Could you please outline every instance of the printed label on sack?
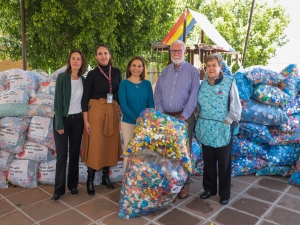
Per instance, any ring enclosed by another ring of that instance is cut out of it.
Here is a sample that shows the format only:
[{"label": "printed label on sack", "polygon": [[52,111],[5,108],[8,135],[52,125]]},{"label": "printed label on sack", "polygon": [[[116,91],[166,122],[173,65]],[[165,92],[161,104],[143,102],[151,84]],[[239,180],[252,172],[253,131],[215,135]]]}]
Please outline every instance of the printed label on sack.
[{"label": "printed label on sack", "polygon": [[122,176],[124,175],[123,166],[123,161],[118,161],[117,166],[111,167],[108,169],[110,170],[109,173],[109,177],[113,179],[119,177],[117,176]]},{"label": "printed label on sack", "polygon": [[81,162],[79,162],[79,176],[85,176],[86,178],[87,174],[87,167],[85,163]]},{"label": "printed label on sack", "polygon": [[7,76],[8,87],[9,89],[22,88],[26,88],[27,86],[27,74],[23,73],[18,73],[20,74],[11,74]]},{"label": "printed label on sack", "polygon": [[50,183],[54,182],[56,169],[56,160],[53,160],[48,163],[44,163],[40,164],[39,169],[38,175],[38,179],[40,182],[44,182],[46,183],[50,182]]},{"label": "printed label on sack", "polygon": [[19,153],[17,156],[18,158],[22,158],[34,160],[47,160],[48,147],[41,145],[37,143],[31,142],[29,142],[29,141],[25,143],[23,147],[23,152]]},{"label": "printed label on sack", "polygon": [[32,104],[38,104],[42,105],[40,104],[49,105],[54,105],[54,96],[52,95],[38,95],[37,98],[31,100],[29,104],[31,105]]},{"label": "printed label on sack", "polygon": [[24,91],[20,90],[11,90],[0,94],[0,104],[15,103],[22,103],[23,99],[23,95]]},{"label": "printed label on sack", "polygon": [[171,188],[171,192],[175,194],[179,193],[183,186],[181,186],[173,185],[172,190]]},{"label": "printed label on sack", "polygon": [[1,142],[3,143],[12,145],[16,145],[19,137],[19,135],[14,129],[8,128],[1,128],[0,131],[0,144]]},{"label": "printed label on sack", "polygon": [[10,155],[10,153],[5,151],[0,151],[0,168],[5,168],[7,163],[7,161]]},{"label": "printed label on sack", "polygon": [[48,133],[48,129],[50,124],[51,119],[49,118],[42,117],[36,116],[34,116],[31,121],[29,129],[28,136],[34,138],[43,138],[47,137]]},{"label": "printed label on sack", "polygon": [[9,169],[8,180],[11,180],[19,182],[26,182],[27,180],[28,162],[30,161],[26,160],[13,160],[11,164],[9,166],[8,171]]}]

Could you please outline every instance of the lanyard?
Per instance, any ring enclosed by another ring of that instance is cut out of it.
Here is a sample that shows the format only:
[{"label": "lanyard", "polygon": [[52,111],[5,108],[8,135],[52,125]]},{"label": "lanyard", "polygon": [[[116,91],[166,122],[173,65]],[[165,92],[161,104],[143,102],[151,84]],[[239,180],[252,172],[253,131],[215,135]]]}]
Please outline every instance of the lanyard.
[{"label": "lanyard", "polygon": [[109,75],[108,77],[107,74],[102,70],[100,66],[98,66],[99,69],[101,73],[105,76],[109,83],[109,92],[112,93],[112,88],[111,73],[111,65],[109,68],[109,73],[108,71]]}]

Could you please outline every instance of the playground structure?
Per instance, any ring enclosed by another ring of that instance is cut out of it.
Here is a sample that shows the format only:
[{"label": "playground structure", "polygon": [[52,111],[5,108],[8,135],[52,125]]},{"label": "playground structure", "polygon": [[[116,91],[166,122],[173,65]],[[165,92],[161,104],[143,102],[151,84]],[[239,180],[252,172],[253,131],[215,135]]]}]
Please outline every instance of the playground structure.
[{"label": "playground structure", "polygon": [[[231,58],[229,68],[232,68],[236,62],[240,67],[242,66],[240,61],[241,55],[233,49],[230,45],[220,34],[215,28],[209,21],[206,16],[200,13],[194,11],[190,9],[185,9],[173,27],[166,36],[159,44],[151,43],[151,57],[150,62],[162,63],[162,56],[164,52],[169,52],[170,46],[174,40],[180,40],[186,43],[186,37],[197,23],[201,29],[201,40],[196,40],[193,47],[187,47],[186,50],[187,56],[186,61],[192,64],[199,69],[200,73],[200,79],[203,79],[205,67],[204,63],[206,56],[213,53],[217,53],[225,54]],[[205,33],[216,45],[208,44],[204,44],[204,37]],[[171,63],[170,56],[169,54],[169,63]],[[151,72],[151,67],[149,72]]]}]

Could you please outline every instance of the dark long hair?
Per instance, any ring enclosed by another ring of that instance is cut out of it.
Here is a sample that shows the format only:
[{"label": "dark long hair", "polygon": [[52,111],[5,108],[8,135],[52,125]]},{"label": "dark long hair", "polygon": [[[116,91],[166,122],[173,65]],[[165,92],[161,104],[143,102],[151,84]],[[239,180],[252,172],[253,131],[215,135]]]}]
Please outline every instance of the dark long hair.
[{"label": "dark long hair", "polygon": [[83,54],[80,50],[76,49],[75,49],[71,51],[68,56],[67,63],[66,73],[70,74],[72,73],[71,62],[70,64],[71,56],[74,53],[79,53],[81,55],[82,63],[82,64],[78,72],[78,76],[80,77],[81,76],[85,73],[87,68],[87,64]]},{"label": "dark long hair", "polygon": [[95,49],[95,56],[97,56],[97,50],[101,47],[102,47],[106,48],[110,55],[109,62],[108,62],[112,67],[113,65],[113,64],[111,52],[109,47],[105,44],[101,43],[102,44],[98,44]]},{"label": "dark long hair", "polygon": [[140,76],[140,79],[143,80],[145,79],[145,62],[143,58],[139,56],[136,56],[132,58],[129,62],[127,66],[126,73],[126,78],[129,78],[131,75],[130,67],[133,61],[136,60],[140,60],[142,63],[143,67],[143,71]]}]

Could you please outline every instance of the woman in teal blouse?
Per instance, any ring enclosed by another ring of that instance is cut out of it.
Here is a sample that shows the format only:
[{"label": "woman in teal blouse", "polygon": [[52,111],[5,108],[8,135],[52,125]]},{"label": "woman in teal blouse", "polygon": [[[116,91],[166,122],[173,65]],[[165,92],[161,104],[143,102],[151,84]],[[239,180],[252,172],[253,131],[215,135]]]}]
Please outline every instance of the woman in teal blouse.
[{"label": "woman in teal blouse", "polygon": [[[124,141],[124,145],[126,146],[133,134],[134,130],[136,126],[136,122],[141,112],[147,108],[154,108],[154,104],[152,87],[150,81],[145,80],[145,63],[142,57],[136,56],[130,60],[127,66],[126,73],[126,79],[121,82],[119,87],[118,94],[120,106],[122,110],[123,114],[121,125],[121,129]],[[124,172],[126,168],[127,156],[124,159]]]}]

